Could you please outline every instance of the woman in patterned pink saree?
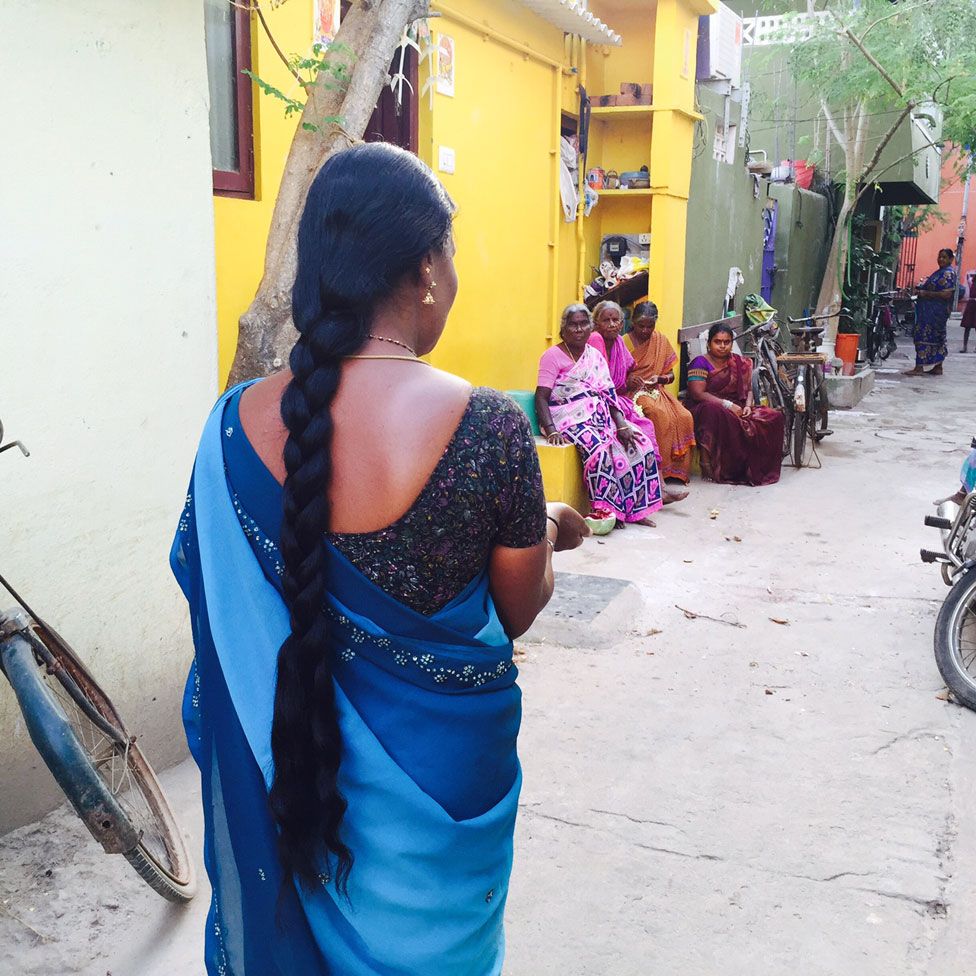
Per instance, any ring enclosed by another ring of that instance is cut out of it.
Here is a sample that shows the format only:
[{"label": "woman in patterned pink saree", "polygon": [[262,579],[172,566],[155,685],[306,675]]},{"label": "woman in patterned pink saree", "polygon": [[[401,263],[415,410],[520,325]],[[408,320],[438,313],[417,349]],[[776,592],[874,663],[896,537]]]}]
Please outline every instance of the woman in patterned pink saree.
[{"label": "woman in patterned pink saree", "polygon": [[560,332],[562,342],[546,351],[541,358],[535,400],[536,412],[543,434],[551,444],[573,443],[583,459],[584,475],[594,515],[602,518],[612,514],[621,522],[655,525],[649,516],[663,506],[662,491],[654,444],[639,428],[630,425],[620,407],[605,357],[586,343],[592,331],[592,321],[586,305],[574,304],[564,309]]}]

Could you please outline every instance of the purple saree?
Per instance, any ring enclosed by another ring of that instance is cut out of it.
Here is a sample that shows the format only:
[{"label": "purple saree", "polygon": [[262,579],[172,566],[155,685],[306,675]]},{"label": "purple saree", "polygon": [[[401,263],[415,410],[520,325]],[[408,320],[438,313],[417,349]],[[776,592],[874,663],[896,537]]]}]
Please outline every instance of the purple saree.
[{"label": "purple saree", "polygon": [[[768,407],[754,407],[750,417],[744,419],[714,400],[695,401],[690,395],[684,402],[693,416],[703,475],[714,482],[757,486],[777,483],[780,476],[785,418],[779,411]],[[726,366],[718,369],[704,356],[697,357],[689,366],[688,382],[704,381],[706,392],[744,407],[751,385],[752,364],[744,357],[733,353]]]}]

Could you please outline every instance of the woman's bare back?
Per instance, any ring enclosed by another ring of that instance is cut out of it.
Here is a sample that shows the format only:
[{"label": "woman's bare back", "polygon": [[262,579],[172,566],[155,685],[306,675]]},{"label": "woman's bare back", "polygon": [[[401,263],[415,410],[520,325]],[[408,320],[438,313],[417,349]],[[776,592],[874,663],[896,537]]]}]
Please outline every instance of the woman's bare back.
[{"label": "woman's bare back", "polygon": [[[343,364],[340,385],[331,405],[333,424],[330,532],[363,533],[381,529],[402,518],[419,496],[446,449],[468,405],[472,386],[459,378],[414,361],[351,360]],[[287,432],[280,415],[280,399],[292,375],[285,370],[247,388],[240,401],[240,415],[245,434],[266,467],[281,484],[286,476],[283,455]]]}]

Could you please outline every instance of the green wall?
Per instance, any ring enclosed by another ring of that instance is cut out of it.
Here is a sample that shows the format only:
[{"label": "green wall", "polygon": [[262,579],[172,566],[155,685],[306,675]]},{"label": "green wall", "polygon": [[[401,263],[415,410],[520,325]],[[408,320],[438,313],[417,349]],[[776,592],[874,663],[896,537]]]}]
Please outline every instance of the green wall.
[{"label": "green wall", "polygon": [[778,201],[778,219],[775,243],[775,260],[777,268],[771,303],[779,310],[781,322],[786,316],[799,317],[806,309],[814,306],[825,266],[828,243],[828,200],[820,194],[795,188],[793,185],[770,184],[769,197]]},{"label": "green wall", "polygon": [[[741,312],[743,295],[760,292],[763,249],[763,210],[767,202],[777,201],[779,210],[775,246],[776,274],[772,302],[782,316],[798,317],[814,302],[822,275],[828,246],[828,201],[821,194],[800,190],[791,185],[760,182],[758,199],[755,194],[755,182],[745,166],[744,149],[737,147],[733,164],[713,159],[714,128],[724,121],[724,97],[703,87],[699,91],[700,106],[705,119],[697,145],[701,147],[693,163],[688,212],[685,294],[683,326],[718,319],[722,311],[730,267],[740,268],[745,282],[737,289],[735,311]],[[739,106],[733,102],[729,119],[734,125],[739,119]]]},{"label": "green wall", "polygon": [[[684,326],[720,318],[722,312],[730,267],[739,267],[746,281],[737,290],[736,311],[741,310],[742,295],[759,291],[761,274],[763,229],[762,213],[765,200],[765,183],[761,184],[759,199],[754,197],[754,180],[744,166],[744,150],[736,145],[735,158],[731,164],[713,159],[714,129],[723,122],[724,97],[699,85],[699,107],[705,118],[696,141],[696,156],[693,162],[688,208],[684,318]],[[739,120],[739,106],[733,102],[729,120],[735,125]]]}]

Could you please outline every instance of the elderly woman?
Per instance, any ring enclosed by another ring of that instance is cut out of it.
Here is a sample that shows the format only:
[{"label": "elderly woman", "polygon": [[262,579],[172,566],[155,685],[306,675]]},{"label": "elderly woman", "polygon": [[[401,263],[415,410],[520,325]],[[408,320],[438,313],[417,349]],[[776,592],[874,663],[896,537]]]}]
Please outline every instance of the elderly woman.
[{"label": "elderly woman", "polygon": [[674,382],[674,367],[677,357],[668,339],[657,330],[658,308],[652,301],[643,301],[634,306],[632,317],[632,331],[623,337],[624,344],[633,357],[635,364],[628,376],[627,387],[635,405],[653,424],[661,457],[660,469],[664,478],[675,478],[687,484],[689,478],[692,448],[695,444],[694,422],[692,416],[667,388]]},{"label": "elderly woman", "polygon": [[913,337],[916,351],[916,364],[905,375],[923,375],[937,376],[943,373],[942,364],[947,353],[947,334],[946,327],[955,293],[956,275],[951,266],[954,256],[953,249],[945,248],[939,251],[937,258],[938,269],[919,285],[916,294],[915,324]]},{"label": "elderly woman", "polygon": [[[621,336],[624,316],[620,305],[611,301],[603,301],[596,305],[593,312],[594,331],[588,343],[605,358],[616,393],[619,406],[629,424],[641,430],[654,445],[659,468],[662,464],[662,456],[654,425],[635,404],[630,395],[638,385],[633,377],[636,366],[634,358]],[[664,487],[664,504],[682,500],[688,495],[686,491],[675,492]]]},{"label": "elderly woman", "polygon": [[662,489],[653,442],[642,431],[630,425],[621,408],[605,359],[588,342],[593,327],[589,311],[584,304],[566,306],[562,316],[560,332],[561,342],[547,350],[541,357],[535,399],[536,412],[543,434],[551,444],[573,443],[583,459],[584,476],[594,516],[604,518],[612,514],[618,521],[653,526],[650,515],[662,507]]},{"label": "elderly woman", "polygon": [[751,381],[752,367],[750,360],[732,352],[733,332],[728,325],[719,322],[709,330],[707,353],[690,362],[688,373],[688,406],[693,416],[703,475],[715,482],[756,486],[776,483],[780,476],[785,418],[777,409],[754,406]]}]

